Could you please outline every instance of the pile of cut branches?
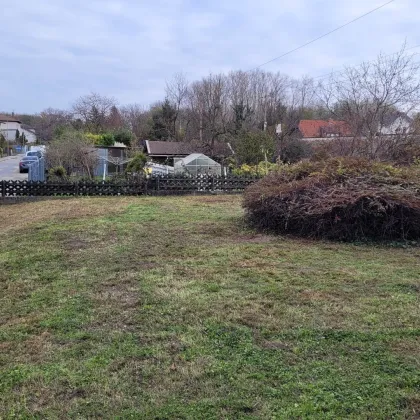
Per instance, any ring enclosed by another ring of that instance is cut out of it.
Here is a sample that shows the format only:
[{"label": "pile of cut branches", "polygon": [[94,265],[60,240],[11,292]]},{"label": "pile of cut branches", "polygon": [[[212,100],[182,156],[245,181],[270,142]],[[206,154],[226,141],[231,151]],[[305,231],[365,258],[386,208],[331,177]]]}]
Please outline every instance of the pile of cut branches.
[{"label": "pile of cut branches", "polygon": [[302,162],[295,165],[287,166],[252,185],[245,192],[244,204],[249,222],[258,229],[309,237],[341,240],[345,241],[366,240],[420,240],[420,172],[413,168],[398,168],[388,164],[357,159],[342,158],[328,160],[321,162]]}]

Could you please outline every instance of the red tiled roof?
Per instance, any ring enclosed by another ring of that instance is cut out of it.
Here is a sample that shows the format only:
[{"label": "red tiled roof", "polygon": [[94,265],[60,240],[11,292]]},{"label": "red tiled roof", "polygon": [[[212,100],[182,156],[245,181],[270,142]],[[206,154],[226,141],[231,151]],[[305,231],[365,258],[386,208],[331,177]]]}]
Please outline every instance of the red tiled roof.
[{"label": "red tiled roof", "polygon": [[336,136],[350,136],[351,132],[350,128],[345,121],[323,120],[301,120],[299,124],[299,129],[304,139],[305,138],[314,138]]},{"label": "red tiled roof", "polygon": [[17,119],[14,117],[0,114],[0,122],[15,122],[20,123],[22,122],[18,119]]}]

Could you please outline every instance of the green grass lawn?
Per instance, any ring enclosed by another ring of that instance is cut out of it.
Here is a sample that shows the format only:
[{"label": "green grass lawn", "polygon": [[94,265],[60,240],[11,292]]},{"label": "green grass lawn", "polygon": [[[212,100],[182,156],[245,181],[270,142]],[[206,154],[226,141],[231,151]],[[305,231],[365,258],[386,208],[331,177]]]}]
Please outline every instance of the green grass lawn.
[{"label": "green grass lawn", "polygon": [[261,235],[246,229],[242,220],[241,197],[216,196],[212,197],[112,198],[82,198],[0,206],[2,225],[0,236],[0,418],[84,418],[201,419],[354,418],[361,419],[420,418],[420,249],[361,246]]}]

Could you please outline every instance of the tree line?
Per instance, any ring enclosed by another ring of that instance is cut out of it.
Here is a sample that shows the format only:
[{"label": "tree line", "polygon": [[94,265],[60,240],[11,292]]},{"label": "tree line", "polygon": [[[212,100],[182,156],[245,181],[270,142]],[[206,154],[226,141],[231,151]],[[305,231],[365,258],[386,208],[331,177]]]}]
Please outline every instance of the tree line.
[{"label": "tree line", "polygon": [[153,140],[194,142],[206,147],[210,154],[218,142],[230,142],[240,163],[256,164],[262,160],[280,158],[287,161],[299,160],[307,152],[306,145],[299,140],[298,124],[301,119],[331,119],[345,121],[353,135],[351,140],[337,139],[329,152],[344,155],[360,155],[371,158],[384,158],[397,155],[402,147],[415,146],[416,138],[407,132],[392,138],[379,135],[391,116],[400,113],[412,116],[417,123],[420,96],[419,65],[403,46],[399,53],[388,56],[380,55],[376,60],[348,68],[321,81],[310,77],[294,78],[284,74],[258,70],[249,72],[233,71],[227,74],[210,74],[200,80],[188,81],[183,74],[177,74],[166,84],[165,95],[161,100],[146,107],[138,104],[119,105],[115,99],[94,92],[78,98],[69,110],[47,109],[36,115],[20,115],[21,121],[34,127],[41,141],[50,142],[59,137],[68,130],[82,131],[96,137],[97,142],[110,143],[116,141],[134,145],[145,139]]}]

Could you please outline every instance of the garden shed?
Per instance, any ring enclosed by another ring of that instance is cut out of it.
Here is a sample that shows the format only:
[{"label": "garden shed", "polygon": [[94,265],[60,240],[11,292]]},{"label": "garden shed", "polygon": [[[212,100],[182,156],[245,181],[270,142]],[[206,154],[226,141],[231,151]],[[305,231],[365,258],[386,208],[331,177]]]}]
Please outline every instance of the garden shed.
[{"label": "garden shed", "polygon": [[174,166],[175,174],[189,174],[193,175],[204,174],[221,175],[222,170],[221,165],[212,159],[207,156],[203,154],[198,153],[194,153],[187,156],[183,158],[174,158]]}]

